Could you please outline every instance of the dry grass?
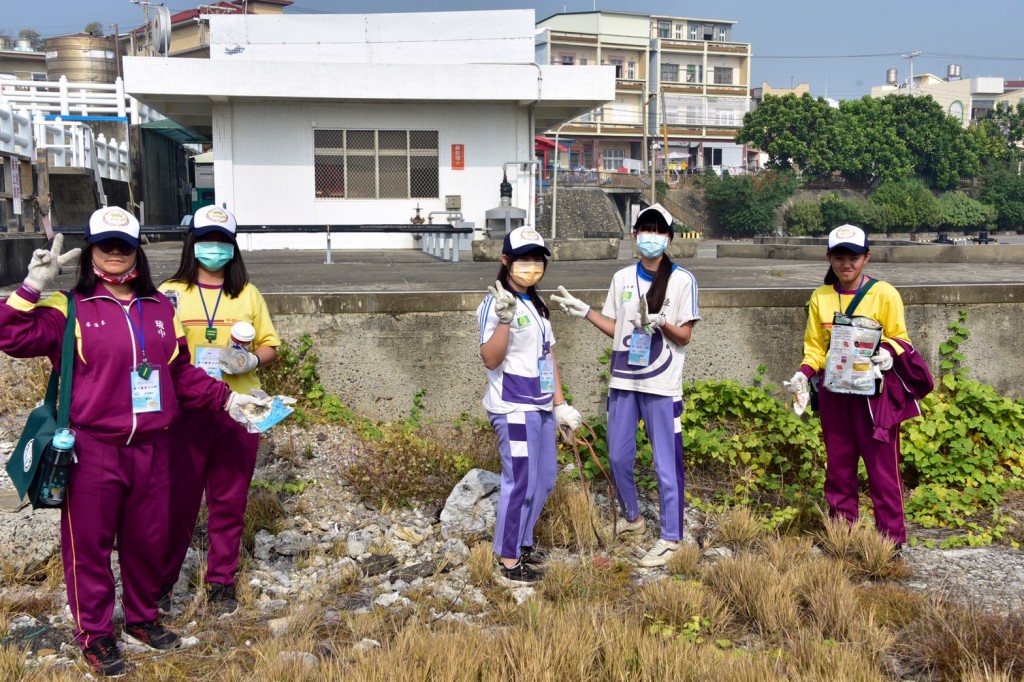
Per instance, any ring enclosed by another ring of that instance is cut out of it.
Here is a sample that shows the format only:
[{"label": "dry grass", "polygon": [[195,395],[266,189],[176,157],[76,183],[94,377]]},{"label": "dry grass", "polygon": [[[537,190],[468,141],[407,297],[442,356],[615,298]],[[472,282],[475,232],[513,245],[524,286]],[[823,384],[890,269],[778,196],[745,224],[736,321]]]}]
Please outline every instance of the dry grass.
[{"label": "dry grass", "polygon": [[666,569],[673,575],[691,577],[696,577],[699,573],[702,556],[702,551],[698,546],[689,542],[684,542],[680,544],[679,550],[671,555],[666,564]]},{"label": "dry grass", "polygon": [[802,563],[791,571],[795,584],[795,588],[804,620],[812,624],[821,634],[823,638],[844,641],[850,638],[850,630],[858,621],[858,610],[859,604],[855,590],[849,579],[843,566],[837,562],[824,559],[819,559]]},{"label": "dry grass", "polygon": [[675,580],[662,580],[645,584],[637,593],[635,599],[635,608],[643,619],[672,628],[681,628],[696,621],[707,635],[715,637],[731,637],[737,634],[732,614],[726,603],[698,581],[686,582]]},{"label": "dry grass", "polygon": [[803,536],[778,536],[766,539],[762,544],[764,560],[777,571],[783,573],[800,564],[809,560],[813,553],[813,543],[809,537]]},{"label": "dry grass", "polygon": [[875,621],[882,625],[898,629],[905,627],[920,619],[926,606],[927,599],[922,593],[909,590],[894,584],[883,583],[875,585],[867,585],[856,588],[857,597],[861,607],[871,613]]},{"label": "dry grass", "polygon": [[752,550],[763,534],[761,523],[757,519],[745,505],[731,508],[715,517],[712,543],[729,547],[735,551]]},{"label": "dry grass", "polygon": [[563,477],[559,477],[534,530],[538,543],[547,546],[564,547],[575,553],[584,554],[594,551],[600,545],[594,531],[598,526],[598,516],[590,499],[583,491],[578,481],[573,481]]},{"label": "dry grass", "polygon": [[564,603],[576,601],[593,602],[613,601],[621,599],[631,591],[631,565],[621,560],[589,555],[580,557],[579,562],[572,564],[559,561],[551,561],[546,567],[541,593],[545,599],[557,603]]},{"label": "dry grass", "polygon": [[750,554],[741,554],[720,561],[706,572],[704,582],[728,605],[739,620],[752,628],[764,639],[777,638],[781,632],[795,628],[799,623],[799,615],[791,573],[779,573],[762,559]]},{"label": "dry grass", "polygon": [[16,359],[0,353],[0,386],[4,386],[4,391],[0,392],[0,413],[9,414],[16,414],[30,409],[43,399],[51,371],[51,363],[46,358]]},{"label": "dry grass", "polygon": [[495,560],[491,543],[479,542],[471,547],[467,561],[470,583],[478,587],[482,587],[492,582],[495,566]]}]

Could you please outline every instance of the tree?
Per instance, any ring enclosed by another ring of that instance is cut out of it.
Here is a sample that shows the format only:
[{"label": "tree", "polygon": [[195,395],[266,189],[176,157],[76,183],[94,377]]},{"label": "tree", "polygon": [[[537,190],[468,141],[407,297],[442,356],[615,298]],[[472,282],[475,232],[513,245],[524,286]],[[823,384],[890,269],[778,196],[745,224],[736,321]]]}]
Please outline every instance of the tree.
[{"label": "tree", "polygon": [[101,22],[97,21],[92,21],[85,26],[83,30],[84,33],[97,37],[103,36],[103,26]]},{"label": "tree", "polygon": [[950,230],[988,229],[996,221],[997,211],[993,206],[987,205],[969,197],[964,192],[947,192],[938,198],[938,202],[940,213],[940,228]]},{"label": "tree", "polygon": [[22,40],[27,40],[34,46],[39,45],[41,41],[41,35],[33,29],[27,28],[19,30],[18,38]]},{"label": "tree", "polygon": [[892,227],[910,231],[916,231],[938,227],[940,220],[940,213],[937,201],[925,184],[919,179],[910,178],[901,180],[885,182],[870,196],[869,201],[873,204],[887,207],[892,217]]},{"label": "tree", "polygon": [[817,175],[827,175],[834,170],[834,158],[836,126],[838,112],[830,107],[823,98],[814,99],[808,93],[798,97],[792,93],[781,97],[766,95],[756,109],[745,115],[743,125],[736,137],[737,143],[748,144],[769,155],[768,167],[779,170],[787,170],[797,168],[806,173]]},{"label": "tree", "polygon": [[1020,145],[1024,142],[1024,103],[1019,102],[1015,107],[1006,102],[998,102],[988,116],[979,120],[978,127],[983,128],[1001,143],[1004,151],[1003,158],[1009,162],[1011,169],[1016,169],[1024,156]]},{"label": "tree", "polygon": [[978,196],[981,201],[994,207],[997,212],[996,224],[1001,229],[1017,229],[1024,226],[1024,177],[1015,172],[1004,169],[992,169],[983,175],[983,184]]},{"label": "tree", "polygon": [[717,217],[720,225],[727,234],[738,236],[751,236],[769,232],[776,217],[776,209],[795,193],[798,185],[796,178],[790,173],[770,173],[755,176],[747,175],[733,177],[726,173],[720,178],[713,173],[706,174],[701,181],[706,200]]},{"label": "tree", "polygon": [[976,149],[958,120],[948,115],[931,95],[917,97],[891,96],[878,100],[887,111],[896,136],[905,144],[911,155],[914,173],[927,180],[929,184],[940,189],[949,189],[957,187],[962,179],[976,176],[979,171],[979,161]]},{"label": "tree", "polygon": [[890,111],[885,106],[882,100],[866,96],[860,99],[841,102],[837,137],[837,168],[845,178],[862,182],[873,182],[877,180],[895,180],[910,175],[913,167],[912,155],[904,141],[896,134]]}]

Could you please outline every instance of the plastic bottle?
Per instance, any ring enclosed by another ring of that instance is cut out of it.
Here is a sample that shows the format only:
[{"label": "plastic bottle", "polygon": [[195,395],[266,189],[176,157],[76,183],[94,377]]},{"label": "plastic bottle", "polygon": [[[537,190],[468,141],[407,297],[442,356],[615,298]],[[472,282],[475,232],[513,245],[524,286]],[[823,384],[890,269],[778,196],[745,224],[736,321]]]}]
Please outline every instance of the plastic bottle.
[{"label": "plastic bottle", "polygon": [[251,342],[255,339],[256,332],[255,328],[249,323],[242,321],[238,321],[231,328],[231,345],[238,348],[249,350]]},{"label": "plastic bottle", "polygon": [[43,506],[57,507],[61,506],[65,498],[69,473],[70,464],[74,455],[75,431],[66,427],[56,430],[50,446],[44,455],[39,502]]}]

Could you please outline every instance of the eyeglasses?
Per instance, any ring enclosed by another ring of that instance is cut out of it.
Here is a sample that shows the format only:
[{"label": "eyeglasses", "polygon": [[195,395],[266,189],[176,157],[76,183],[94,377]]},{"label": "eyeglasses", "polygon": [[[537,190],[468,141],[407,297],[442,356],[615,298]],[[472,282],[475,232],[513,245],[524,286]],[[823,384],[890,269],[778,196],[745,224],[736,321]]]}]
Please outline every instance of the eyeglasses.
[{"label": "eyeglasses", "polygon": [[109,254],[115,251],[115,250],[124,255],[131,255],[136,251],[136,247],[123,240],[114,238],[100,241],[95,243],[94,246],[104,253]]}]

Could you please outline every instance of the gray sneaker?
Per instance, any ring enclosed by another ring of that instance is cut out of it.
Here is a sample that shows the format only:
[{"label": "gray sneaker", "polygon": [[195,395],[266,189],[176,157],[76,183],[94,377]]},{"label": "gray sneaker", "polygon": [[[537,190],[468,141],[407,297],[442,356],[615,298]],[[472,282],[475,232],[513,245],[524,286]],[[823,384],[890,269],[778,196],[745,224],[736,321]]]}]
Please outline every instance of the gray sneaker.
[{"label": "gray sneaker", "polygon": [[668,541],[660,538],[639,562],[639,566],[648,568],[664,566],[672,555],[679,550],[680,543],[676,541]]},{"label": "gray sneaker", "polygon": [[214,583],[207,584],[207,612],[211,615],[219,619],[224,619],[234,615],[239,608],[234,585],[226,585]]},{"label": "gray sneaker", "polygon": [[606,529],[608,534],[611,534],[616,537],[623,535],[636,533],[641,535],[646,529],[646,523],[644,517],[638,516],[635,520],[629,521],[623,518],[618,518],[615,523],[613,528],[612,524],[609,524]]}]

